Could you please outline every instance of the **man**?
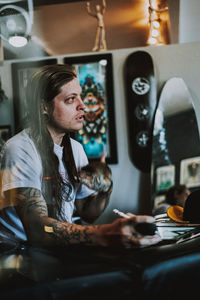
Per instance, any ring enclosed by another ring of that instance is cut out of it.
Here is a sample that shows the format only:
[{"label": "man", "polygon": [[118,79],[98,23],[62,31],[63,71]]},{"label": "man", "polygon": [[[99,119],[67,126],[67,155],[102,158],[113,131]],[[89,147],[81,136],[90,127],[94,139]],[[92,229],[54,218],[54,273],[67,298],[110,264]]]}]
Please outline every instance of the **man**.
[{"label": "man", "polygon": [[185,184],[176,184],[178,185],[174,185],[167,190],[165,197],[165,201],[160,203],[160,204],[153,209],[153,213],[154,217],[156,215],[167,213],[167,209],[171,206],[173,205],[177,205],[182,207],[184,208],[186,200],[190,194],[190,191]]},{"label": "man", "polygon": [[111,224],[99,225],[79,225],[72,222],[74,208],[83,220],[90,223],[97,219],[107,206],[112,189],[111,171],[103,161],[89,164],[82,147],[78,142],[69,137],[69,132],[82,129],[85,106],[81,98],[81,88],[74,69],[67,65],[50,65],[42,68],[32,76],[27,89],[28,127],[10,139],[6,144],[1,154],[2,200],[0,215],[0,229],[2,236],[11,236],[20,241],[28,240],[29,244],[44,246],[78,244],[107,246],[120,245],[127,247],[138,245],[150,245],[161,241],[158,235],[146,236],[138,234],[134,226],[139,222],[154,222],[153,218],[149,216],[133,216],[129,219],[119,218]]}]

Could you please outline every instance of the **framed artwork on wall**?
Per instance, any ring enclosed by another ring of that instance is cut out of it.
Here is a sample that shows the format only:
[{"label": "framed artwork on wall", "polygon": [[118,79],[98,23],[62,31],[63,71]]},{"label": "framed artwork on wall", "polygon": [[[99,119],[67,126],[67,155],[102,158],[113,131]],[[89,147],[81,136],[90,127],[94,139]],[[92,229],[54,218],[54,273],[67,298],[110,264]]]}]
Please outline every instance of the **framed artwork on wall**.
[{"label": "framed artwork on wall", "polygon": [[165,195],[158,195],[160,196],[156,196],[154,200],[154,208],[156,208],[165,201]]},{"label": "framed artwork on wall", "polygon": [[57,59],[44,59],[46,60],[29,61],[12,63],[11,67],[12,69],[13,94],[14,99],[13,100],[14,106],[15,128],[15,133],[21,130],[22,128],[22,122],[26,115],[26,89],[28,81],[31,76],[36,70],[45,65],[51,64],[55,64],[57,63]]},{"label": "framed artwork on wall", "polygon": [[72,136],[79,141],[83,146],[89,160],[95,160],[100,158],[103,153],[107,152],[106,162],[112,164],[117,163],[117,151],[116,140],[115,117],[113,85],[112,62],[112,54],[100,54],[96,55],[69,57],[64,58],[64,63],[72,65],[75,67],[80,84],[82,88],[82,92],[81,97],[86,107],[83,128]]},{"label": "framed artwork on wall", "polygon": [[172,186],[175,184],[175,165],[169,165],[165,166],[162,166],[157,168],[156,171],[156,189],[159,193],[161,191],[165,191],[167,190]]},{"label": "framed artwork on wall", "polygon": [[180,166],[180,184],[184,184],[189,188],[197,187],[200,186],[200,156],[196,157],[190,158],[188,158],[181,161]]}]

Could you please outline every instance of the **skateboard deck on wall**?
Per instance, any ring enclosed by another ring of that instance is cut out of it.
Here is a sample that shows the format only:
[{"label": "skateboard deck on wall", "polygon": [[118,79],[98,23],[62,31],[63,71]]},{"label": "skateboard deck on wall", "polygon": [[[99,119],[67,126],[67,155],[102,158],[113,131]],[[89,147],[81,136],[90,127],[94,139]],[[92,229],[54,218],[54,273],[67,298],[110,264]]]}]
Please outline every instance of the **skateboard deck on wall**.
[{"label": "skateboard deck on wall", "polygon": [[129,55],[125,63],[125,81],[126,95],[127,117],[129,147],[130,158],[135,166],[143,172],[150,172],[151,167],[152,145],[152,135],[153,121],[155,113],[155,109],[157,104],[157,96],[153,62],[150,54],[144,51],[137,51]]}]

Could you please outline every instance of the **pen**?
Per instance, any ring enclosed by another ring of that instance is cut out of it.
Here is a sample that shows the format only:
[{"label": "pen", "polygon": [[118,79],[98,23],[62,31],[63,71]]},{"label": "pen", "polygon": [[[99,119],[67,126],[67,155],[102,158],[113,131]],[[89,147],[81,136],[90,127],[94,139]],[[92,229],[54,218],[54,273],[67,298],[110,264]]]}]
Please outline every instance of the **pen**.
[{"label": "pen", "polygon": [[[157,233],[157,228],[155,224],[151,223],[143,222],[139,222],[141,223],[135,223],[134,227],[136,230],[138,232],[143,235],[153,235]],[[130,217],[130,216],[122,212],[117,209],[113,209],[113,212],[118,215],[127,219],[131,218]]]},{"label": "pen", "polygon": [[131,217],[122,212],[117,209],[113,209],[113,212],[118,215],[125,218],[129,218]]}]

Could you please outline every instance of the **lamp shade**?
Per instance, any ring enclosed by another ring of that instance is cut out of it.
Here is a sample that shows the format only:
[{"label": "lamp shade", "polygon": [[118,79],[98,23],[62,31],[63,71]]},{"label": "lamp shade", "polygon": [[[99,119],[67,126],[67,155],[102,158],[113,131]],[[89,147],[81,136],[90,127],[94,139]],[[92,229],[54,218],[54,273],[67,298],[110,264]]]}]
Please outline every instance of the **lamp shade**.
[{"label": "lamp shade", "polygon": [[27,13],[25,9],[12,5],[7,5],[5,6],[0,8],[0,15],[1,23],[0,21],[1,31],[1,38],[4,40],[8,41],[12,46],[17,47],[21,47],[27,44],[28,38],[30,34],[31,28],[31,23],[29,18],[29,14]]}]

